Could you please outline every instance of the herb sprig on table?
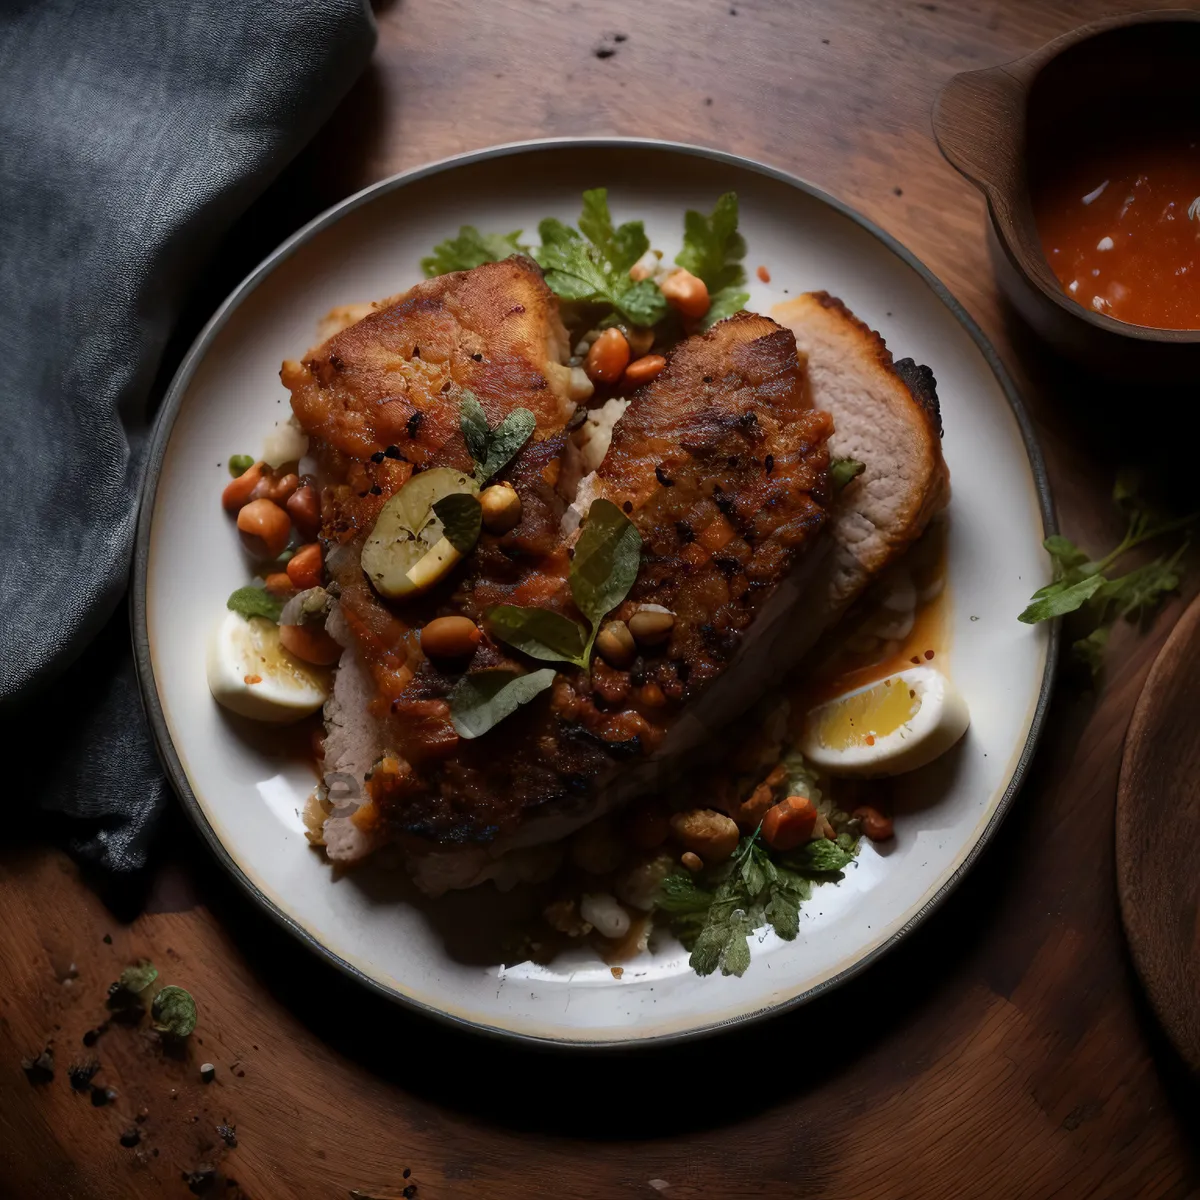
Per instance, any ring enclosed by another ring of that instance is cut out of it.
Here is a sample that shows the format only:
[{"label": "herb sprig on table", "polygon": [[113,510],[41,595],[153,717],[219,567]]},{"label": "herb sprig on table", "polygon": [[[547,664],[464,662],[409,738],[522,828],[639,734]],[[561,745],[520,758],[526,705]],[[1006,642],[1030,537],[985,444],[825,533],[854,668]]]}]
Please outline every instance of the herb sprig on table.
[{"label": "herb sprig on table", "polygon": [[[1119,471],[1113,494],[1114,505],[1127,517],[1127,530],[1121,542],[1102,558],[1092,559],[1089,554],[1063,535],[1051,535],[1043,543],[1054,564],[1055,581],[1037,591],[1018,619],[1029,624],[1078,613],[1073,655],[1095,675],[1101,670],[1110,632],[1117,620],[1141,621],[1181,584],[1183,560],[1190,546],[1189,528],[1200,518],[1200,512],[1181,517],[1172,516],[1143,494],[1143,474],[1133,468]],[[1147,543],[1183,532],[1184,536],[1174,549],[1120,575],[1113,570],[1126,554]]]}]

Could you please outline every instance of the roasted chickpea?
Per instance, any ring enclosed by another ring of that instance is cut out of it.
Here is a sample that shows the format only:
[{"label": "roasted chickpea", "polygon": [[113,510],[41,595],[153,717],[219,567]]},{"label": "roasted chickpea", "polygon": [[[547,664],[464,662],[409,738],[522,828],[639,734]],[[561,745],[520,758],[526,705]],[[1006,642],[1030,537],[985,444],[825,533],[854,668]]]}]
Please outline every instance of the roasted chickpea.
[{"label": "roasted chickpea", "polygon": [[315,540],[319,532],[321,522],[320,499],[316,487],[310,483],[304,483],[293,491],[286,499],[286,510],[301,537],[308,541]]},{"label": "roasted chickpea", "polygon": [[294,587],[299,591],[320,586],[323,580],[323,555],[319,543],[311,543],[298,548],[287,563],[286,572]]},{"label": "roasted chickpea", "polygon": [[739,841],[739,831],[735,822],[728,816],[710,809],[697,809],[675,814],[670,821],[672,832],[685,849],[697,855],[707,864],[715,864],[726,860],[732,855]]},{"label": "roasted chickpea", "polygon": [[422,628],[420,638],[422,651],[430,658],[461,658],[473,652],[480,642],[482,635],[475,623],[465,616],[446,616],[433,619]]},{"label": "roasted chickpea", "polygon": [[629,631],[638,643],[645,646],[654,646],[666,641],[675,625],[675,617],[672,613],[643,607],[633,614],[628,623]]},{"label": "roasted chickpea", "polygon": [[281,477],[275,477],[268,469],[262,475],[252,494],[251,499],[268,499],[279,505],[283,506],[299,486],[299,477],[292,472]]},{"label": "roasted chickpea", "polygon": [[585,362],[585,370],[589,378],[595,383],[614,383],[620,379],[630,359],[630,347],[627,339],[620,329],[612,327],[603,331],[589,349]]},{"label": "roasted chickpea", "polygon": [[261,461],[254,464],[225,487],[222,494],[222,506],[227,512],[236,513],[249,503],[256,488],[262,479],[265,467]]},{"label": "roasted chickpea", "polygon": [[854,810],[852,815],[859,820],[863,832],[871,841],[885,841],[894,836],[894,824],[892,819],[886,816],[872,806],[860,806]]},{"label": "roasted chickpea", "polygon": [[660,355],[646,355],[631,362],[626,368],[624,375],[624,381],[635,386],[649,381],[656,377],[666,367],[666,358]]},{"label": "roasted chickpea", "polygon": [[694,874],[700,872],[704,867],[704,862],[698,855],[690,851],[685,851],[682,855],[680,860],[682,865],[690,872]]},{"label": "roasted chickpea", "polygon": [[277,572],[267,575],[264,581],[265,588],[270,594],[279,598],[290,596],[295,590],[289,575],[284,572]]},{"label": "roasted chickpea", "polygon": [[337,662],[343,649],[325,629],[320,623],[314,623],[299,625],[283,625],[279,626],[280,642],[284,649],[298,658],[313,665],[330,666]]},{"label": "roasted chickpea", "polygon": [[485,487],[479,495],[483,526],[494,534],[502,534],[512,529],[520,522],[522,510],[521,498],[510,483],[504,482]]},{"label": "roasted chickpea", "polygon": [[708,312],[710,305],[710,299],[707,287],[701,279],[681,268],[671,272],[660,284],[660,289],[667,302],[688,320],[698,320]]},{"label": "roasted chickpea", "polygon": [[238,513],[237,524],[244,546],[250,554],[259,559],[274,559],[285,549],[291,533],[291,524],[285,511],[271,500],[261,498],[248,502]]},{"label": "roasted chickpea", "polygon": [[636,645],[628,626],[622,621],[616,620],[609,622],[601,628],[596,640],[596,649],[609,664],[620,669],[628,667],[636,656]]}]

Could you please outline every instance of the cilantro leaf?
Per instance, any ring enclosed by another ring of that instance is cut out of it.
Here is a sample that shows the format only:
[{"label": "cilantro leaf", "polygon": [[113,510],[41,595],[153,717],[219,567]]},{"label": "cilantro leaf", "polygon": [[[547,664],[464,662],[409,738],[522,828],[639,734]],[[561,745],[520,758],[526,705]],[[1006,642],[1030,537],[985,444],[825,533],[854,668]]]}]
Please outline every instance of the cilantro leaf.
[{"label": "cilantro leaf", "polygon": [[193,1031],[197,1022],[197,1009],[193,997],[183,988],[173,985],[168,985],[159,991],[153,999],[151,1008],[152,1026],[156,1031],[178,1039],[187,1038]]},{"label": "cilantro leaf", "polygon": [[749,293],[735,288],[724,288],[710,295],[710,306],[708,311],[699,323],[699,327],[702,331],[710,328],[719,321],[735,314],[743,309],[749,299]]},{"label": "cilantro leaf", "polygon": [[805,872],[830,873],[842,871],[854,858],[854,851],[838,846],[836,842],[821,838],[807,843],[785,859],[786,864],[795,870]]},{"label": "cilantro leaf", "polygon": [[152,963],[142,958],[136,965],[129,966],[124,969],[119,979],[120,986],[128,992],[136,994],[141,992],[151,985],[158,976],[158,972]]},{"label": "cilantro leaf", "polygon": [[547,285],[563,299],[608,304],[634,325],[648,326],[655,324],[667,314],[667,302],[655,284],[649,279],[634,282],[629,277],[628,271],[649,246],[642,222],[628,222],[614,229],[608,206],[606,188],[587,190],[583,195],[583,209],[577,230],[552,217],[544,219],[539,225],[540,246],[533,251],[533,256],[543,269]]},{"label": "cilantro leaf", "polygon": [[664,911],[674,914],[691,914],[707,912],[714,899],[713,892],[701,887],[691,874],[678,872],[663,878],[656,900],[656,905]]},{"label": "cilantro leaf", "polygon": [[675,263],[702,279],[713,298],[726,289],[736,289],[745,283],[746,275],[742,262],[746,252],[746,242],[737,230],[738,218],[738,201],[735,193],[729,191],[719,198],[711,214],[707,217],[695,210],[688,210],[685,215],[685,228],[682,248]]},{"label": "cilantro leaf", "polygon": [[262,617],[277,623],[283,611],[283,602],[270,594],[262,587],[248,585],[235,590],[227,600],[227,608],[248,618],[255,617]]},{"label": "cilantro leaf", "polygon": [[1072,583],[1065,580],[1041,590],[1039,594],[1018,617],[1021,622],[1032,624],[1076,611],[1102,587],[1105,581],[1101,575],[1095,574]]},{"label": "cilantro leaf", "polygon": [[499,261],[515,253],[529,253],[529,247],[518,242],[522,231],[517,230],[507,234],[481,234],[474,226],[462,225],[457,237],[444,240],[435,246],[432,255],[421,260],[421,268],[427,278],[460,270],[471,269],[487,262]]}]

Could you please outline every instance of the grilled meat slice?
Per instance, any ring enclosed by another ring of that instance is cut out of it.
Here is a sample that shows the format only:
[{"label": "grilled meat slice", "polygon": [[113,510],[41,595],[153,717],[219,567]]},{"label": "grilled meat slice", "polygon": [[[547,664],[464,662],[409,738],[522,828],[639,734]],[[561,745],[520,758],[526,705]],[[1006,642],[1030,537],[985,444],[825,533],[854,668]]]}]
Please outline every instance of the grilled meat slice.
[{"label": "grilled meat slice", "polygon": [[[386,501],[408,481],[414,469],[447,466],[469,471],[472,464],[461,432],[460,403],[466,390],[477,396],[493,426],[519,406],[535,413],[534,445],[558,433],[591,386],[565,365],[569,344],[555,301],[532,260],[518,257],[426,281],[400,296],[369,307],[351,306],[329,318],[330,335],[299,362],[285,362],[280,376],[292,392],[293,411],[309,436],[322,487],[322,533],[328,570],[341,595],[330,621],[330,632],[347,648],[327,712],[326,770],[328,791],[336,810],[325,827],[331,857],[353,859],[368,851],[376,842],[345,823],[360,801],[363,778],[388,745],[384,732],[389,702],[402,693],[421,661],[418,627],[433,614],[434,598],[399,611],[378,598],[358,565],[362,546]],[[509,538],[516,543],[536,523],[532,500],[528,519]],[[556,460],[562,439],[542,455]]]},{"label": "grilled meat slice", "polygon": [[[678,346],[658,379],[634,393],[600,473],[588,482],[589,496],[604,495],[625,508],[643,538],[643,563],[634,589],[615,616],[630,616],[642,602],[660,604],[676,613],[676,627],[668,644],[647,650],[631,670],[620,671],[595,656],[590,673],[564,667],[552,689],[479,739],[450,742],[454,735],[445,698],[456,678],[425,662],[394,704],[392,736],[412,770],[371,787],[372,802],[356,818],[358,826],[411,847],[418,881],[432,890],[478,882],[504,850],[558,838],[626,796],[628,789],[614,783],[640,761],[653,760],[679,716],[699,694],[721,689],[721,675],[777,586],[790,576],[823,525],[827,492],[829,418],[808,406],[793,336],[767,319],[746,314]],[[550,536],[554,507],[535,493],[552,471],[545,443],[527,449],[511,467],[510,480],[542,523],[497,539],[482,537],[444,611],[461,612],[482,623],[495,603],[534,604],[580,619],[569,598],[567,540]],[[484,643],[468,669],[490,668],[510,655],[502,646]],[[514,535],[536,552],[525,555],[510,541]],[[447,855],[439,847],[464,847]]]}]

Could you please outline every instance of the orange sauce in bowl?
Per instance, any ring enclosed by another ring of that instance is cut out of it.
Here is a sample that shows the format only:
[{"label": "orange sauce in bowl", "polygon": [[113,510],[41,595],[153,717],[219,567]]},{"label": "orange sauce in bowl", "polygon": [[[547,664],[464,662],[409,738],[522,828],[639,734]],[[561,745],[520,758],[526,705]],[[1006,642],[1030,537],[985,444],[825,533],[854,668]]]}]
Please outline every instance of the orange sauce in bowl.
[{"label": "orange sauce in bowl", "polygon": [[1143,131],[1116,132],[1075,145],[1060,155],[1048,156],[1033,181],[1034,214],[1046,258],[1067,294],[1084,307],[1128,323],[1155,328],[1200,330],[1200,133],[1199,129],[1148,135]]}]

